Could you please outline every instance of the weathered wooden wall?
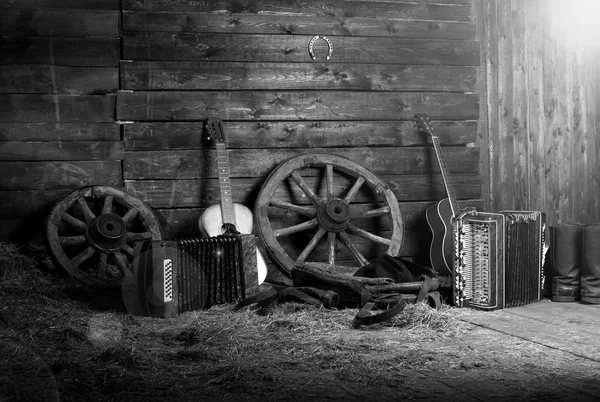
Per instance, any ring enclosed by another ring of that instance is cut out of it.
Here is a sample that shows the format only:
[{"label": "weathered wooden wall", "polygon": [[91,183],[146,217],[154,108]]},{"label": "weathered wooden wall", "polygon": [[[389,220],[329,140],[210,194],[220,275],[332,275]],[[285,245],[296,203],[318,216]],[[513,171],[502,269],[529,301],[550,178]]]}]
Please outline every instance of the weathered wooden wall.
[{"label": "weathered wooden wall", "polygon": [[[440,137],[460,198],[480,204],[479,149],[476,142],[479,107],[476,83],[480,56],[470,0],[425,2],[347,1],[252,1],[192,2],[173,0],[139,1],[123,0],[123,59],[121,63],[121,90],[117,95],[117,118],[124,123],[125,158],[123,170],[126,188],[159,210],[170,224],[167,234],[196,234],[198,214],[207,206],[218,202],[218,183],[213,149],[202,144],[203,124],[208,117],[221,117],[228,138],[234,201],[252,206],[268,173],[286,159],[295,155],[322,152],[348,157],[384,178],[399,200],[406,228],[402,255],[426,255],[430,235],[424,216],[425,208],[446,195],[429,137],[420,133],[412,120],[415,113],[427,113]],[[332,59],[325,61],[327,47],[324,41],[315,42],[316,62],[309,57],[308,44],[313,35],[326,35],[333,44]]]},{"label": "weathered wooden wall", "polygon": [[121,163],[125,152],[119,126],[115,119],[115,95],[119,85],[120,15],[118,0],[95,1],[23,0],[18,2],[2,0],[0,6],[0,239],[27,240],[33,231],[40,227],[53,204],[65,193],[82,185],[96,184],[123,185]]},{"label": "weathered wooden wall", "polygon": [[[26,228],[41,227],[48,211],[63,194],[83,185],[98,184],[122,186],[146,201],[164,217],[166,236],[197,236],[197,218],[206,207],[219,201],[214,149],[202,142],[207,117],[223,118],[232,166],[234,201],[252,206],[269,172],[292,155],[322,152],[345,156],[381,176],[399,199],[406,229],[402,255],[426,255],[431,235],[424,217],[425,208],[446,195],[429,137],[419,132],[413,120],[414,113],[426,113],[439,136],[460,198],[481,208],[478,68],[481,58],[471,0],[417,1],[227,1],[195,2],[183,0],[117,1],[0,0],[0,51],[0,190],[2,238],[14,238]],[[315,43],[316,62],[309,57],[308,44],[313,35],[327,35],[333,43],[332,59],[325,61],[327,47],[321,39]]]},{"label": "weathered wooden wall", "polygon": [[596,59],[598,52],[595,37],[598,33],[594,23],[585,25],[584,18],[594,11],[587,8],[595,2],[548,0],[520,0],[498,1],[483,0],[477,3],[482,47],[482,99],[486,99],[481,121],[485,121],[482,138],[489,144],[488,164],[482,169],[483,195],[493,210],[512,209],[546,211],[549,224],[570,222],[591,223],[600,221],[600,142],[597,138],[599,110],[597,101],[600,76]]}]

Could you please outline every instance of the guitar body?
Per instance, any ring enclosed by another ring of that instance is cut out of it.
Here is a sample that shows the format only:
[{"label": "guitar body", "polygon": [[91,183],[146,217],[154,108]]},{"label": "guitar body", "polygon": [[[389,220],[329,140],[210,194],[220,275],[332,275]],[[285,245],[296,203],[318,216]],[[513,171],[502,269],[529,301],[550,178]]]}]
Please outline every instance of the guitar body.
[{"label": "guitar body", "polygon": [[[216,204],[209,207],[204,211],[199,220],[199,228],[204,237],[213,237],[221,235],[225,233],[225,229],[222,217],[222,210],[220,204]],[[233,203],[233,210],[235,221],[234,223],[237,230],[243,234],[251,234],[253,229],[253,214],[249,208],[239,203]]]},{"label": "guitar body", "polygon": [[[204,237],[213,237],[221,235],[226,231],[223,223],[221,205],[216,204],[207,208],[200,217],[198,223],[200,231]],[[242,234],[252,234],[253,226],[253,214],[249,208],[241,204],[233,203],[233,208],[235,220],[234,224],[237,230]],[[261,284],[266,279],[267,273],[267,267],[265,258],[257,247],[256,251],[257,255],[258,283]]]},{"label": "guitar body", "polygon": [[447,276],[452,274],[453,264],[453,241],[452,218],[453,214],[450,200],[446,198],[429,207],[426,211],[426,218],[429,226],[432,232],[433,237],[430,249],[430,261],[432,266],[440,275]]}]

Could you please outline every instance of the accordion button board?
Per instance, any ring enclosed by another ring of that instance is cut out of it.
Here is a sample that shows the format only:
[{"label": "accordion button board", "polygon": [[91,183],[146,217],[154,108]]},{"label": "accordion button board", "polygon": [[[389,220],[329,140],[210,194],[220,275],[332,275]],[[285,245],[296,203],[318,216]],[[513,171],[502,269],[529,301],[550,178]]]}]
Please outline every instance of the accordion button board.
[{"label": "accordion button board", "polygon": [[543,271],[543,252],[545,225],[545,215],[537,211],[502,211],[498,213],[470,212],[453,222],[454,255],[452,280],[453,294],[453,304],[460,307],[470,307],[487,310],[499,309],[523,305],[538,301],[542,298],[544,276]]},{"label": "accordion button board", "polygon": [[133,283],[130,291],[132,302],[128,303],[129,311],[136,315],[167,318],[176,316],[186,311],[205,309],[215,305],[235,302],[256,293],[258,289],[258,275],[256,249],[256,238],[253,234],[211,237],[137,242],[134,247]]}]

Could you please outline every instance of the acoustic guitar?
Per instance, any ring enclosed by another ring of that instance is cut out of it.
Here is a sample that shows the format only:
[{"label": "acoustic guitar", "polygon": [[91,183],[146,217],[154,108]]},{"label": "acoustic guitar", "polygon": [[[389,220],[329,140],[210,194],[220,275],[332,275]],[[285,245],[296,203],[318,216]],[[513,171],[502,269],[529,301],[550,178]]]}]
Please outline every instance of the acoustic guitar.
[{"label": "acoustic guitar", "polygon": [[421,131],[430,135],[432,140],[435,152],[439,163],[443,181],[448,197],[429,207],[426,211],[426,218],[429,226],[432,232],[433,237],[430,249],[430,259],[432,267],[441,275],[450,276],[453,271],[453,234],[452,225],[453,219],[459,215],[461,211],[456,194],[456,192],[451,182],[448,168],[442,153],[439,139],[434,133],[430,125],[428,116],[423,114],[416,114],[415,120]]},{"label": "acoustic guitar", "polygon": [[[205,210],[200,217],[198,223],[201,233],[206,237],[212,237],[222,235],[251,234],[253,230],[253,214],[249,208],[241,204],[233,202],[230,177],[230,170],[229,159],[221,125],[221,120],[217,118],[209,118],[207,124],[208,140],[213,139],[216,145],[218,174],[220,193],[220,204],[212,205]],[[259,285],[265,280],[267,273],[266,261],[258,248],[256,248]]]}]

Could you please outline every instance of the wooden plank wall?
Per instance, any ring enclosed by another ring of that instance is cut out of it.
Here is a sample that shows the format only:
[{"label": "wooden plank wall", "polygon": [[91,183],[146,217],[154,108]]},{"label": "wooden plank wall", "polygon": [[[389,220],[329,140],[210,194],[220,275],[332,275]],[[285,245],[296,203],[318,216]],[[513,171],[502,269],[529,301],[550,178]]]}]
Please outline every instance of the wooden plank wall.
[{"label": "wooden plank wall", "polygon": [[[123,59],[121,63],[121,90],[117,95],[117,118],[124,123],[125,158],[123,168],[125,187],[158,209],[168,223],[166,235],[197,235],[197,218],[204,208],[219,201],[214,149],[201,142],[207,117],[221,117],[228,141],[234,200],[252,207],[266,176],[283,161],[295,155],[323,152],[347,157],[384,178],[400,202],[406,229],[402,255],[426,255],[431,237],[424,216],[425,208],[446,195],[429,137],[420,133],[412,120],[415,113],[428,113],[441,142],[460,198],[480,206],[481,182],[479,163],[477,69],[481,58],[471,0],[409,1],[242,1],[192,2],[183,0],[123,1]],[[315,62],[309,57],[308,44],[313,35],[326,35],[334,45],[331,60],[326,61],[327,46],[323,40],[315,42]]]},{"label": "wooden plank wall", "polygon": [[120,6],[118,0],[86,0],[70,1],[48,0],[24,0],[20,1],[0,0],[0,185],[0,238],[27,242],[28,236],[44,227],[44,220],[54,203],[64,194],[83,185],[100,184],[122,186],[122,161],[124,153],[119,124],[115,120],[114,115],[120,53]]},{"label": "wooden plank wall", "polygon": [[512,209],[546,211],[549,225],[570,222],[591,223],[600,221],[600,142],[598,138],[598,93],[599,71],[597,61],[598,47],[594,44],[597,33],[594,22],[584,27],[581,18],[594,11],[584,9],[594,2],[565,2],[558,0],[521,0],[499,1],[484,0],[477,3],[482,49],[482,66],[485,78],[482,96],[488,100],[481,119],[488,122],[484,137],[489,138],[490,160],[487,172],[483,171],[483,195],[493,210]]}]

